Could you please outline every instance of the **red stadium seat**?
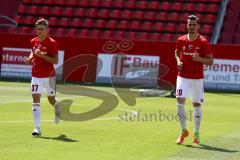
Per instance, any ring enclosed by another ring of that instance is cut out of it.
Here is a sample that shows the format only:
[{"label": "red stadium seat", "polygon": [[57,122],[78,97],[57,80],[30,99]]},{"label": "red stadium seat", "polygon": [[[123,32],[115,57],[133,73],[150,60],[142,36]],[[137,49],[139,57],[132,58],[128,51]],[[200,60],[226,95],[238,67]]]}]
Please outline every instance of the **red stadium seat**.
[{"label": "red stadium seat", "polygon": [[177,32],[184,33],[188,32],[187,31],[187,24],[183,23],[182,22],[179,26],[178,24],[177,31]]},{"label": "red stadium seat", "polygon": [[204,22],[207,23],[214,24],[216,20],[216,15],[207,14],[205,17],[205,18]]},{"label": "red stadium seat", "polygon": [[96,21],[96,23],[95,27],[100,29],[104,29],[106,26],[106,21],[104,20],[100,19]]},{"label": "red stadium seat", "polygon": [[78,29],[70,28],[67,33],[66,35],[69,37],[77,37],[78,35]]},{"label": "red stadium seat", "polygon": [[117,21],[115,20],[109,20],[107,23],[107,24],[106,28],[111,29],[117,29]]},{"label": "red stadium seat", "polygon": [[86,14],[86,10],[83,8],[79,8],[74,12],[74,16],[79,17],[84,17],[85,19]]},{"label": "red stadium seat", "polygon": [[151,10],[160,10],[160,3],[157,1],[151,1],[150,3],[149,1],[148,9]]},{"label": "red stadium seat", "polygon": [[90,35],[92,38],[101,38],[102,37],[102,33],[101,30],[94,29],[94,31],[93,29]]},{"label": "red stadium seat", "polygon": [[139,39],[142,40],[146,40],[146,41],[150,39],[150,35],[146,32],[140,32]]},{"label": "red stadium seat", "polygon": [[23,3],[27,4],[31,4],[32,2],[32,0],[22,0]]},{"label": "red stadium seat", "polygon": [[22,28],[21,26],[18,30],[18,33],[21,34],[31,34],[32,32],[32,28],[31,27],[23,26]]},{"label": "red stadium seat", "polygon": [[101,0],[91,0],[91,6],[93,7],[100,8],[101,6]]},{"label": "red stadium seat", "polygon": [[54,27],[58,26],[58,19],[55,17],[50,17],[49,22],[50,26],[54,26]]},{"label": "red stadium seat", "polygon": [[173,42],[173,34],[169,34],[167,33],[166,35],[165,33],[161,39],[163,42]]},{"label": "red stadium seat", "polygon": [[184,11],[191,12],[195,11],[195,4],[192,3],[188,3],[184,5]]},{"label": "red stadium seat", "polygon": [[24,19],[24,24],[29,25],[34,25],[35,21],[35,18],[32,16],[26,16]]},{"label": "red stadium seat", "polygon": [[129,27],[129,22],[124,20],[123,20],[119,22],[118,29],[120,29],[127,30]]},{"label": "red stadium seat", "polygon": [[152,40],[156,41],[160,41],[161,37],[162,36],[158,33],[153,33],[150,38]]},{"label": "red stadium seat", "polygon": [[133,40],[137,39],[137,33],[135,32],[128,32],[127,34],[127,38],[131,40]]},{"label": "red stadium seat", "polygon": [[119,39],[126,39],[126,32],[122,31],[117,31],[116,34],[116,38]]},{"label": "red stadium seat", "polygon": [[39,15],[40,7],[38,6],[34,5],[30,7],[29,11],[28,11],[30,15]]},{"label": "red stadium seat", "polygon": [[146,1],[140,1],[137,3],[137,7],[136,8],[144,10],[146,10],[148,6],[148,2]]},{"label": "red stadium seat", "polygon": [[182,11],[183,10],[183,6],[185,6],[181,3],[177,2],[173,4],[172,9],[174,11]]},{"label": "red stadium seat", "polygon": [[82,27],[82,20],[78,18],[74,18],[71,23],[71,27],[78,27],[76,28]]},{"label": "red stadium seat", "polygon": [[89,30],[85,29],[81,29],[83,30],[80,30],[79,37],[89,37]]},{"label": "red stadium seat", "polygon": [[71,7],[66,7],[63,12],[63,16],[69,17],[73,17],[73,8]]},{"label": "red stadium seat", "polygon": [[124,0],[116,0],[114,4],[114,7],[121,9],[124,8],[125,5]]},{"label": "red stadium seat", "polygon": [[46,16],[50,16],[51,14],[50,7],[46,6],[44,6],[40,9],[39,13],[42,15]]},{"label": "red stadium seat", "polygon": [[59,26],[64,27],[68,27],[69,26],[71,22],[70,22],[69,18],[65,17],[64,17],[60,19]]},{"label": "red stadium seat", "polygon": [[91,1],[87,0],[81,0],[80,2],[79,0],[79,5],[82,7],[89,7],[90,6],[89,2]]},{"label": "red stadium seat", "polygon": [[209,6],[208,4],[208,12],[213,13],[217,13],[219,8],[218,5],[214,4],[210,4]]},{"label": "red stadium seat", "polygon": [[181,15],[179,21],[179,22],[183,22],[187,23],[187,21],[189,14],[188,13],[184,13],[182,14]]},{"label": "red stadium seat", "polygon": [[155,31],[160,32],[164,31],[164,28],[165,24],[161,22],[157,22],[156,24],[155,22],[154,29]]},{"label": "red stadium seat", "polygon": [[45,0],[44,3],[44,5],[55,5],[55,0]]},{"label": "red stadium seat", "polygon": [[102,7],[107,8],[112,8],[113,6],[113,0],[104,0],[102,3]]},{"label": "red stadium seat", "polygon": [[156,17],[156,20],[159,21],[167,21],[168,17],[168,13],[166,12],[159,12]]},{"label": "red stadium seat", "polygon": [[27,14],[27,10],[28,11],[27,5],[22,5],[21,3],[18,7],[18,9],[17,9],[19,14]]},{"label": "red stadium seat", "polygon": [[65,36],[66,30],[67,29],[61,28],[57,28],[55,34],[57,36]]},{"label": "red stadium seat", "polygon": [[87,13],[87,16],[92,18],[96,18],[97,16],[97,10],[93,8],[90,8]]},{"label": "red stadium seat", "polygon": [[129,9],[136,9],[136,0],[129,0],[125,2],[125,7]]},{"label": "red stadium seat", "polygon": [[195,9],[196,12],[206,12],[206,4],[201,3],[197,5]]},{"label": "red stadium seat", "polygon": [[43,5],[44,4],[44,0],[33,0],[32,3],[33,4],[39,5]]},{"label": "red stadium seat", "polygon": [[144,14],[146,14],[142,11],[136,11],[134,15],[134,19],[139,20],[144,20]]},{"label": "red stadium seat", "polygon": [[156,17],[156,13],[152,11],[148,11],[147,13],[146,11],[145,19],[151,21],[155,21]]},{"label": "red stadium seat", "polygon": [[23,22],[23,17],[18,15],[17,14],[14,18],[14,22],[15,20],[18,25],[20,24],[20,26]]},{"label": "red stadium seat", "polygon": [[107,9],[101,9],[98,13],[98,17],[101,18],[108,18],[110,13],[109,14],[109,10]]},{"label": "red stadium seat", "polygon": [[113,10],[110,16],[110,18],[116,19],[120,19],[121,17],[121,11],[119,10]]},{"label": "red stadium seat", "polygon": [[61,15],[63,8],[61,7],[54,7],[52,10],[52,11],[51,15],[56,16],[61,16]]},{"label": "red stadium seat", "polygon": [[8,33],[11,34],[17,34],[18,32],[18,30],[16,26],[9,26],[8,29]]},{"label": "red stadium seat", "polygon": [[150,22],[146,21],[143,23],[142,30],[147,31],[152,31],[153,27],[153,24]]},{"label": "red stadium seat", "polygon": [[93,28],[94,26],[94,20],[92,19],[85,19],[84,26],[86,28]]},{"label": "red stadium seat", "polygon": [[161,10],[166,11],[170,11],[171,9],[171,3],[169,2],[165,2],[167,1],[163,2],[160,6],[161,6]]},{"label": "red stadium seat", "polygon": [[124,11],[123,11],[122,15],[122,19],[133,19],[133,12],[130,10],[126,10]]},{"label": "red stadium seat", "polygon": [[59,0],[55,1],[55,5],[57,1],[57,3],[58,5],[65,6],[65,0]]},{"label": "red stadium seat", "polygon": [[171,12],[173,13],[169,14],[169,18],[167,18],[171,21],[172,21],[176,22],[179,21],[180,16],[179,13],[175,12]]},{"label": "red stadium seat", "polygon": [[171,32],[176,32],[176,28],[177,29],[176,23],[168,23],[167,22],[166,31]]},{"label": "red stadium seat", "polygon": [[204,18],[203,19],[203,14],[194,14],[199,18],[200,22],[202,22]]},{"label": "red stadium seat", "polygon": [[131,26],[130,24],[130,29],[135,30],[140,30],[141,27],[141,23],[138,21],[132,21]]},{"label": "red stadium seat", "polygon": [[78,0],[66,0],[65,4],[68,6],[70,6],[75,7],[73,6],[78,6]]},{"label": "red stadium seat", "polygon": [[105,30],[103,33],[103,37],[106,38],[108,38],[109,39],[114,37],[114,32],[110,30]]},{"label": "red stadium seat", "polygon": [[201,33],[204,34],[211,34],[213,32],[213,28],[212,25],[208,25],[206,24],[202,26]]}]

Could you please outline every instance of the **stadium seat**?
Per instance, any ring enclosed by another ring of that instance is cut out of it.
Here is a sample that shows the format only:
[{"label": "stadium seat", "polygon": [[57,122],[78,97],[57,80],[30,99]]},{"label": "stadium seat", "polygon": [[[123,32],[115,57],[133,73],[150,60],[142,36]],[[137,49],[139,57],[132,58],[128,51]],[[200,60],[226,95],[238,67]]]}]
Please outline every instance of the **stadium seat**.
[{"label": "stadium seat", "polygon": [[117,29],[117,26],[118,24],[116,20],[109,20],[107,23],[106,28],[111,29]]},{"label": "stadium seat", "polygon": [[160,22],[156,22],[158,23],[155,23],[154,27],[154,31],[159,32],[165,31],[164,30],[164,25],[165,27],[164,23]]},{"label": "stadium seat", "polygon": [[156,20],[159,21],[167,21],[168,17],[168,13],[166,12],[159,12],[156,17]]},{"label": "stadium seat", "polygon": [[21,1],[25,4],[31,4],[32,2],[32,0],[23,0]]},{"label": "stadium seat", "polygon": [[127,19],[129,20],[133,19],[133,12],[130,10],[124,10],[122,14],[122,18],[121,16],[122,19]]},{"label": "stadium seat", "polygon": [[142,30],[147,31],[152,31],[153,27],[153,24],[150,22],[146,21],[143,23]]},{"label": "stadium seat", "polygon": [[57,5],[65,6],[65,0],[57,0],[56,2],[55,0],[55,5],[57,2]]},{"label": "stadium seat", "polygon": [[140,32],[139,37],[140,40],[145,40],[146,41],[150,39],[150,35],[146,32]]},{"label": "stadium seat", "polygon": [[163,42],[173,42],[173,34],[167,34],[169,33],[165,34],[164,34],[161,39]]},{"label": "stadium seat", "polygon": [[36,5],[34,5],[30,7],[28,13],[31,15],[39,15],[40,7]]},{"label": "stadium seat", "polygon": [[40,15],[49,16],[51,15],[50,7],[48,6],[42,6],[44,7],[40,8],[39,13]]},{"label": "stadium seat", "polygon": [[177,23],[167,23],[166,27],[166,31],[171,32],[176,32],[177,27],[176,24]]},{"label": "stadium seat", "polygon": [[110,18],[116,19],[120,19],[121,17],[121,11],[119,10],[113,10],[110,16]]},{"label": "stadium seat", "polygon": [[205,18],[204,22],[207,23],[214,24],[216,20],[216,15],[208,14],[205,16]]},{"label": "stadium seat", "polygon": [[191,3],[186,3],[188,4],[185,4],[183,9],[185,10],[183,11],[190,12],[194,12],[195,10],[195,4]]},{"label": "stadium seat", "polygon": [[123,30],[127,30],[129,27],[129,22],[125,20],[123,20],[119,22],[118,29]]},{"label": "stadium seat", "polygon": [[70,25],[70,21],[69,18],[65,17],[61,18],[59,22],[59,26],[64,27],[68,27]]},{"label": "stadium seat", "polygon": [[25,23],[23,24],[30,25],[34,25],[35,21],[35,18],[32,16],[27,16],[25,17],[23,22]]},{"label": "stadium seat", "polygon": [[101,6],[101,0],[91,0],[91,5],[90,3],[91,7],[93,7],[100,8]]},{"label": "stadium seat", "polygon": [[167,18],[171,21],[172,21],[176,22],[179,21],[180,15],[180,14],[176,12],[173,12],[167,16],[170,18]]},{"label": "stadium seat", "polygon": [[141,26],[141,23],[138,21],[132,21],[132,22],[129,28],[133,30],[140,30]]},{"label": "stadium seat", "polygon": [[212,33],[213,32],[213,28],[212,25],[208,25],[206,24],[204,25],[203,25],[200,33],[204,34],[208,34],[208,35]]},{"label": "stadium seat", "polygon": [[39,5],[43,5],[44,4],[44,0],[33,0],[32,3],[32,4]]},{"label": "stadium seat", "polygon": [[66,30],[63,28],[57,28],[55,34],[57,36],[65,36]]},{"label": "stadium seat", "polygon": [[82,20],[79,18],[74,18],[71,23],[71,27],[75,27],[78,28],[82,27]]},{"label": "stadium seat", "polygon": [[18,32],[18,28],[15,26],[9,26],[8,29],[8,33],[11,34],[17,34]]},{"label": "stadium seat", "polygon": [[89,30],[87,29],[82,29],[81,31],[80,29],[79,37],[85,37],[83,38],[89,37]]},{"label": "stadium seat", "polygon": [[124,8],[125,4],[124,0],[116,0],[114,4],[114,7],[119,8],[117,9],[121,9]]},{"label": "stadium seat", "polygon": [[136,0],[129,0],[125,2],[125,7],[129,9],[135,9],[136,7],[136,2],[137,4]]},{"label": "stadium seat", "polygon": [[171,10],[171,6],[170,2],[165,2],[167,1],[163,2],[162,2],[160,6],[162,6],[160,8],[162,9],[160,10],[166,11],[167,11],[167,12]]},{"label": "stadium seat", "polygon": [[78,35],[78,29],[70,28],[67,32],[66,36],[67,35],[69,37],[77,37]]},{"label": "stadium seat", "polygon": [[200,13],[206,12],[206,6],[207,8],[206,4],[201,3],[197,5],[196,6],[195,11],[198,12],[202,12]]},{"label": "stadium seat", "polygon": [[109,39],[114,37],[114,32],[111,30],[105,30],[103,33],[103,37]]},{"label": "stadium seat", "polygon": [[218,11],[218,5],[214,4],[209,4],[208,7],[208,12],[213,13],[217,13]]},{"label": "stadium seat", "polygon": [[49,21],[50,26],[57,27],[58,25],[58,19],[55,17],[51,17],[50,16]]},{"label": "stadium seat", "polygon": [[73,7],[78,6],[78,0],[66,0],[65,3],[65,5]]},{"label": "stadium seat", "polygon": [[160,10],[160,3],[157,1],[151,1],[150,3],[149,1],[148,8],[150,10]]},{"label": "stadium seat", "polygon": [[96,23],[95,27],[99,29],[104,29],[106,26],[106,21],[102,19],[100,19],[96,21]]},{"label": "stadium seat", "polygon": [[20,34],[31,34],[32,32],[31,27],[23,26],[24,27],[19,27],[18,32]]},{"label": "stadium seat", "polygon": [[61,16],[61,15],[63,8],[61,7],[57,7],[59,6],[55,7],[52,9],[52,11],[51,15],[54,16]]},{"label": "stadium seat", "polygon": [[98,17],[97,16],[97,9],[93,8],[90,8],[87,12],[87,17],[94,18]]},{"label": "stadium seat", "polygon": [[101,6],[104,8],[112,8],[113,6],[113,0],[105,0],[103,1]]},{"label": "stadium seat", "polygon": [[73,17],[73,8],[71,7],[66,7],[63,12],[62,15],[63,16],[72,18],[70,17]]},{"label": "stadium seat", "polygon": [[184,13],[180,15],[179,22],[183,22],[187,23],[187,21],[189,14],[188,13]]},{"label": "stadium seat", "polygon": [[102,33],[101,30],[95,29],[91,31],[90,37],[95,38],[101,38],[102,37]]},{"label": "stadium seat", "polygon": [[148,2],[146,1],[139,1],[137,4],[136,8],[139,9],[146,10],[148,5]]},{"label": "stadium seat", "polygon": [[101,18],[108,18],[110,13],[108,9],[100,9],[102,10],[98,11],[98,17]]},{"label": "stadium seat", "polygon": [[14,18],[14,22],[15,20],[17,24],[20,25],[23,23],[23,17],[18,15],[17,14]]},{"label": "stadium seat", "polygon": [[134,19],[137,20],[144,20],[144,14],[146,14],[142,11],[136,11],[134,15]]},{"label": "stadium seat", "polygon": [[19,14],[27,14],[28,9],[27,5],[19,4],[21,5],[19,5],[17,10]]},{"label": "stadium seat", "polygon": [[172,6],[172,10],[175,11],[182,11],[183,9],[184,4],[183,6],[182,3],[177,2]]},{"label": "stadium seat", "polygon": [[184,33],[188,32],[187,31],[187,24],[186,23],[182,23],[180,24],[179,24],[177,28],[177,32]]},{"label": "stadium seat", "polygon": [[137,33],[135,32],[131,32],[133,31],[127,33],[127,38],[131,40],[136,40],[137,38]]},{"label": "stadium seat", "polygon": [[148,11],[147,13],[146,11],[145,20],[154,21],[155,21],[156,17],[156,13],[152,11]]},{"label": "stadium seat", "polygon": [[55,5],[55,0],[46,0],[42,3],[45,5],[51,6]]},{"label": "stadium seat", "polygon": [[94,20],[92,19],[85,19],[83,27],[84,26],[86,28],[94,28]]},{"label": "stadium seat", "polygon": [[160,41],[161,39],[161,35],[158,33],[153,33],[150,38],[152,40],[156,41]]},{"label": "stadium seat", "polygon": [[74,13],[75,18],[76,17],[80,17],[78,18],[83,17],[85,18],[86,14],[86,10],[83,8],[78,8]]},{"label": "stadium seat", "polygon": [[80,2],[79,0],[79,5],[82,7],[89,7],[90,6],[89,2],[91,1],[87,0],[81,0]]},{"label": "stadium seat", "polygon": [[126,32],[124,31],[117,31],[116,34],[116,38],[122,40],[122,39],[126,39]]}]

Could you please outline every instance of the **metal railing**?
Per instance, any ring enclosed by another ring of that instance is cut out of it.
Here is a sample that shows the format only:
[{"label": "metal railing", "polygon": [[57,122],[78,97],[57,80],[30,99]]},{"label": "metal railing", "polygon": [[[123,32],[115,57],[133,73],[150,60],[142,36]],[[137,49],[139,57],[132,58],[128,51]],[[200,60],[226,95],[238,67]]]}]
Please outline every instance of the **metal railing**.
[{"label": "metal railing", "polygon": [[0,27],[8,27],[12,26],[16,27],[15,32],[18,33],[18,23],[16,21],[9,17],[4,15],[0,15],[0,19],[4,19],[8,21],[10,23],[0,23]]}]

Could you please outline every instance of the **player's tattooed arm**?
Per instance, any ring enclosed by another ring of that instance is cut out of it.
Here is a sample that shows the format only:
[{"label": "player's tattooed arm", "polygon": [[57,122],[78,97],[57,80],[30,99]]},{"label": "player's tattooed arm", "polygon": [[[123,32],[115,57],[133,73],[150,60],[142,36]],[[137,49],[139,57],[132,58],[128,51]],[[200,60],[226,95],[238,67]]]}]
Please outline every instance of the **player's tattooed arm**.
[{"label": "player's tattooed arm", "polygon": [[179,51],[178,52],[176,48],[175,53],[175,58],[177,62],[177,68],[179,71],[182,70],[183,63],[181,61],[179,56],[180,52]]},{"label": "player's tattooed arm", "polygon": [[211,54],[207,55],[204,57],[200,57],[199,54],[198,55],[197,53],[193,55],[193,60],[199,62],[200,62],[207,65],[212,65],[214,60],[213,61],[213,56]]},{"label": "player's tattooed arm", "polygon": [[41,53],[42,52],[38,49],[36,49],[34,53],[35,55],[45,60],[50,63],[57,64],[58,62],[58,57],[59,56],[55,55],[52,57],[46,55]]}]

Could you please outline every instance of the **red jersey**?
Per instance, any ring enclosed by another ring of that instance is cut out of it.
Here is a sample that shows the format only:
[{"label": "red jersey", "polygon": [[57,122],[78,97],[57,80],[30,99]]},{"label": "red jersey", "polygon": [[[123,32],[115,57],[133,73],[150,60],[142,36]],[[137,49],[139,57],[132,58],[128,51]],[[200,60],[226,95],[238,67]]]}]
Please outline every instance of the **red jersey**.
[{"label": "red jersey", "polygon": [[[32,76],[34,77],[41,78],[45,78],[55,76],[55,73],[54,64],[50,63],[43,59],[35,55],[34,56],[32,70]],[[35,50],[38,49],[44,54],[51,57],[58,54],[58,49],[57,44],[55,40],[49,37],[48,37],[44,40],[41,43],[38,37],[36,37],[31,40],[32,53],[33,51],[33,54]]]},{"label": "red jersey", "polygon": [[182,70],[180,71],[179,71],[178,75],[184,78],[193,79],[201,79],[204,77],[203,68],[203,64],[200,62],[193,61],[192,57],[195,52],[197,52],[198,53],[200,57],[206,57],[206,55],[211,55],[212,53],[210,46],[207,40],[203,36],[199,35],[197,37],[194,41],[190,41],[187,36],[188,35],[184,35],[180,37],[179,37],[177,41],[176,48],[177,50],[180,54],[180,60],[183,64]]}]

